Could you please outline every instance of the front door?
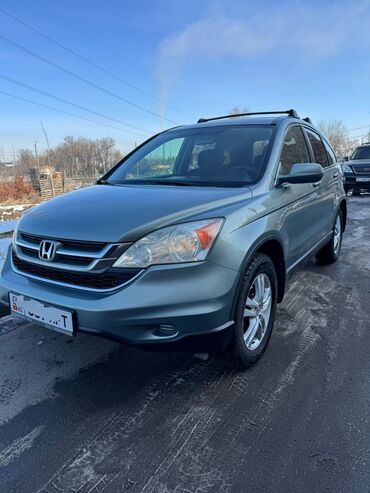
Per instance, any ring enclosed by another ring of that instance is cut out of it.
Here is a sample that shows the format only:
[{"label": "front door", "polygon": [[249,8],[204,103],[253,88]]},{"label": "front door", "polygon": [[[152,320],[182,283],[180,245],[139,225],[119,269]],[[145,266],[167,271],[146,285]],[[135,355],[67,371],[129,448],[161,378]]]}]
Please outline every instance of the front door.
[{"label": "front door", "polygon": [[[309,183],[307,184],[289,184],[276,188],[274,192],[282,206],[281,221],[280,229],[284,239],[287,256],[287,265],[288,269],[301,259],[314,247],[318,237],[319,225],[321,212],[318,202],[318,187],[313,184]],[[300,125],[293,125],[287,129],[280,157],[279,168],[278,175],[288,175],[291,169],[294,164],[311,162],[311,158],[307,142]]]}]

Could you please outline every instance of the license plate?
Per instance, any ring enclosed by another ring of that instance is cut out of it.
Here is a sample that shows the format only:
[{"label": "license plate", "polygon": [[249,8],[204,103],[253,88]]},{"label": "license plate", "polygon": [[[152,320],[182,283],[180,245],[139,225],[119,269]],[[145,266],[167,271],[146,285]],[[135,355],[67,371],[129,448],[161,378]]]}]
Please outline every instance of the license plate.
[{"label": "license plate", "polygon": [[45,304],[41,302],[22,295],[10,293],[9,295],[10,301],[10,308],[13,315],[31,320],[59,332],[72,336],[74,335],[73,312]]},{"label": "license plate", "polygon": [[356,177],[356,182],[370,182],[370,177]]}]

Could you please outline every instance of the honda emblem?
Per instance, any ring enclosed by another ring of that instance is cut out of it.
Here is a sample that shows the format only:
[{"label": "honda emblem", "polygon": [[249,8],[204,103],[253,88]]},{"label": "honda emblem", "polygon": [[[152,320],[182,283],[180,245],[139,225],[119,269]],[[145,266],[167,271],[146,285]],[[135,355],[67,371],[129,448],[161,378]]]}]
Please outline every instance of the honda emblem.
[{"label": "honda emblem", "polygon": [[57,251],[57,247],[60,245],[57,242],[48,240],[42,240],[39,246],[39,250],[38,254],[40,259],[49,261],[53,261],[55,257]]}]

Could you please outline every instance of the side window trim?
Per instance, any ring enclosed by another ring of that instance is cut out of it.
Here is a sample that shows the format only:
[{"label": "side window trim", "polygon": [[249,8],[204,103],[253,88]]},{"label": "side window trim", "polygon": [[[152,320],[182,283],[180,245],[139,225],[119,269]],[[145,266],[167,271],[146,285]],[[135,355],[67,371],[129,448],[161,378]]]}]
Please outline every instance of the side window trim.
[{"label": "side window trim", "polygon": [[315,163],[315,158],[312,146],[308,135],[306,130],[311,130],[309,127],[302,125],[301,126],[306,142],[306,146],[307,145],[310,157],[312,163]]},{"label": "side window trim", "polygon": [[305,126],[303,126],[303,130],[306,140],[309,150],[312,162],[313,163],[317,162],[316,161],[313,148],[308,135],[307,131],[312,131],[312,128]]}]

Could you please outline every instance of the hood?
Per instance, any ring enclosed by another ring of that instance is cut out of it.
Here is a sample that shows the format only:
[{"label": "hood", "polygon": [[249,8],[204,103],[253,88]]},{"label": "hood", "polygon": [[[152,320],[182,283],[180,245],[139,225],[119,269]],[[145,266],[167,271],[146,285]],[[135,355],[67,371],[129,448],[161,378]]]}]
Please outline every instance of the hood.
[{"label": "hood", "polygon": [[363,167],[368,168],[366,167],[370,167],[370,159],[358,159],[354,160],[350,160],[345,162],[344,164],[361,168]]},{"label": "hood", "polygon": [[234,204],[252,197],[251,189],[247,188],[225,188],[135,185],[114,186],[104,185],[95,185],[57,197],[34,208],[23,216],[19,224],[20,231],[41,236],[64,239],[107,242],[134,241],[155,229],[169,224],[198,218],[222,216],[223,211]]}]

